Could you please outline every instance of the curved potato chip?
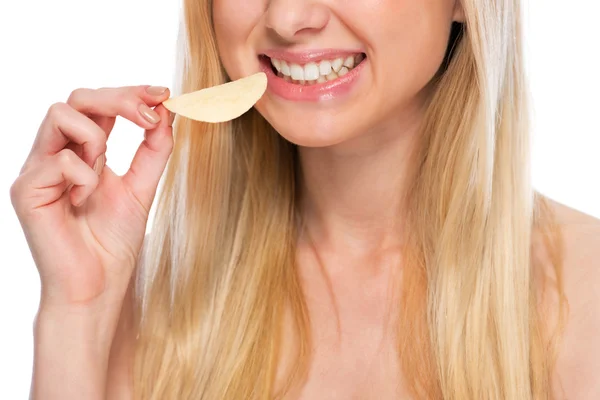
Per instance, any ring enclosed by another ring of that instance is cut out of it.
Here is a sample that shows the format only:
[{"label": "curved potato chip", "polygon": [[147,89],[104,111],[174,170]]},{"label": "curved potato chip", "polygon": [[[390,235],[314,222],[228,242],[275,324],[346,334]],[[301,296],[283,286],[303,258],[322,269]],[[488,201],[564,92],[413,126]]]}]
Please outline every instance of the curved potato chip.
[{"label": "curved potato chip", "polygon": [[265,72],[260,72],[253,75],[233,81],[167,99],[162,103],[169,111],[194,120],[213,123],[229,121],[240,116],[249,110],[263,95],[267,87],[267,78]]}]

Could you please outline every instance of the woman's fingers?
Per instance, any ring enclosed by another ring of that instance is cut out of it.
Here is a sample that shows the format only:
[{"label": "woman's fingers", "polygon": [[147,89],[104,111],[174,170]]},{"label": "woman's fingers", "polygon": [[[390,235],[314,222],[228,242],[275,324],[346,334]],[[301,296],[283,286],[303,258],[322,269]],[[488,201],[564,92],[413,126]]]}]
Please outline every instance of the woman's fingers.
[{"label": "woman's fingers", "polygon": [[158,94],[162,89],[157,90],[145,85],[114,88],[88,89],[77,89],[72,92],[66,103],[57,103],[51,106],[41,126],[33,146],[30,159],[38,161],[62,150],[70,141],[84,146],[82,157],[89,165],[93,165],[99,155],[106,151],[106,142],[114,124],[114,118],[119,115],[133,122],[144,129],[151,129],[157,126],[160,118],[158,114],[150,108],[169,98],[169,90],[165,88],[164,92]]},{"label": "woman's fingers", "polygon": [[160,103],[169,97],[168,89],[157,89],[146,85],[117,88],[81,89],[74,90],[66,103],[57,103],[50,107],[37,135],[30,154],[14,186],[14,194],[32,207],[40,207],[57,200],[69,189],[71,203],[76,206],[82,204],[98,185],[98,175],[103,166],[108,136],[114,125],[115,117],[119,115],[145,128],[145,138],[139,147],[128,171],[123,178],[125,184],[142,205],[149,210],[156,192],[157,186],[173,147],[173,143],[170,113]]},{"label": "woman's fingers", "polygon": [[77,144],[81,150],[81,157],[88,165],[92,165],[98,156],[106,151],[106,143],[107,139],[105,131],[90,119],[77,111],[65,103],[55,103],[50,107],[34,143],[32,149],[32,155],[31,159],[37,162],[53,156],[65,148],[68,143],[72,147]]},{"label": "woman's fingers", "polygon": [[73,205],[78,206],[95,190],[98,184],[99,178],[92,168],[88,165],[70,149],[64,149],[21,175],[20,175],[11,187],[11,198],[15,207],[24,215],[29,215],[31,211],[50,204],[58,200],[70,184],[74,185],[70,191],[70,200]]},{"label": "woman's fingers", "polygon": [[158,118],[155,112],[151,108],[161,103],[170,97],[168,88],[160,88],[144,85],[142,86],[132,86],[112,88],[89,89],[83,88],[73,91],[66,102],[79,112],[88,115],[95,115],[109,117],[115,117],[119,115],[135,123],[139,126],[145,129],[152,129],[158,122]]},{"label": "woman's fingers", "polygon": [[156,127],[145,131],[144,140],[140,145],[133,159],[129,169],[123,177],[124,184],[130,189],[132,193],[145,208],[148,212],[153,201],[159,181],[165,168],[173,147],[172,124],[172,118],[170,113],[164,106],[160,105],[154,109],[160,115],[161,121]]}]

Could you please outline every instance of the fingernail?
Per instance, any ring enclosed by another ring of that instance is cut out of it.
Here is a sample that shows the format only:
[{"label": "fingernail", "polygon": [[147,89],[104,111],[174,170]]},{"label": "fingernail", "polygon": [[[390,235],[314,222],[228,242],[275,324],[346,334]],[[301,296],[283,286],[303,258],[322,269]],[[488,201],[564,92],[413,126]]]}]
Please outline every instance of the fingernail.
[{"label": "fingernail", "polygon": [[169,126],[172,126],[175,118],[175,113],[171,112],[170,111],[169,122]]},{"label": "fingernail", "polygon": [[160,116],[153,110],[143,103],[141,103],[138,108],[139,111],[144,118],[151,123],[154,124],[158,123],[160,120]]},{"label": "fingernail", "polygon": [[167,89],[166,87],[158,86],[149,86],[146,90],[150,95],[157,96],[164,94]]},{"label": "fingernail", "polygon": [[92,168],[100,176],[106,163],[106,158],[105,153],[103,153],[97,158]]}]

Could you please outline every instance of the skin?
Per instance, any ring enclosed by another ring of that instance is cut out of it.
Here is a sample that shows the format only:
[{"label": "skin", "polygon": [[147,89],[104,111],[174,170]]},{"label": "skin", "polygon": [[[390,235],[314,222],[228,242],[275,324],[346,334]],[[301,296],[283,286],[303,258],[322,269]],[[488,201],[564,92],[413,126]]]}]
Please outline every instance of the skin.
[{"label": "skin", "polygon": [[[267,2],[263,0],[238,1],[234,0],[216,0],[213,4],[216,37],[222,63],[231,78],[236,79],[259,71],[258,54],[268,49],[299,51],[330,48],[355,50],[366,53],[370,63],[353,95],[339,101],[300,104],[281,100],[268,93],[257,103],[256,108],[286,139],[303,146],[320,147],[335,145],[335,154],[351,154],[381,147],[381,140],[396,140],[399,132],[410,130],[419,117],[426,94],[423,89],[438,69],[443,59],[452,20],[463,20],[462,10],[451,0],[417,2],[408,0],[326,1],[301,2],[290,0],[278,0]],[[303,124],[289,124],[295,120],[302,120]]]},{"label": "skin", "polygon": [[[216,0],[213,4],[216,37],[221,60],[230,78],[236,79],[259,71],[258,53],[268,50],[302,51],[331,48],[355,50],[366,54],[368,63],[352,93],[344,98],[318,102],[296,102],[283,100],[267,92],[255,107],[284,138],[300,146],[301,167],[305,176],[301,211],[308,226],[298,245],[298,263],[308,304],[316,346],[308,381],[302,389],[292,394],[292,398],[308,399],[397,398],[403,394],[394,346],[395,339],[387,312],[393,300],[387,286],[399,255],[399,243],[402,233],[401,219],[397,205],[404,186],[407,164],[398,161],[408,159],[429,93],[428,84],[443,61],[452,22],[464,20],[461,6],[453,0],[432,1],[396,0],[334,1],[253,0],[242,2],[235,0]],[[281,377],[293,360],[293,339],[281,361]]]},{"label": "skin", "polygon": [[[322,272],[309,272],[319,269],[311,251],[302,251],[299,259],[304,262],[305,281],[313,281],[307,294],[316,333],[316,351],[314,362],[311,366],[311,380],[299,391],[292,393],[289,399],[311,398],[316,399],[348,398],[365,399],[378,399],[407,398],[401,384],[395,388],[401,377],[389,346],[389,338],[379,300],[385,297],[379,268],[385,264],[385,255],[378,254],[375,262],[368,263],[371,270],[357,268],[359,262],[344,258],[347,264],[338,263],[337,274],[330,275],[337,301],[338,315],[334,313],[329,300],[330,294],[323,281]],[[558,355],[553,384],[556,399],[597,400],[600,396],[600,381],[596,378],[600,367],[600,347],[597,339],[600,333],[600,220],[552,200],[551,205],[564,238],[564,286],[569,305],[569,313]],[[131,287],[124,302],[111,350],[108,367],[107,398],[118,400],[131,400],[131,365],[133,344],[136,333],[131,323]],[[290,340],[283,343],[288,351],[283,358],[280,377],[293,362],[291,355],[294,342],[292,331],[287,331]],[[535,240],[532,248],[544,264],[545,250]],[[344,333],[339,335],[336,322],[338,317],[343,321]],[[549,298],[544,301],[549,306],[555,305],[555,298]],[[551,322],[555,321],[556,313],[550,313]],[[359,284],[359,278],[363,278],[368,284]],[[343,251],[337,257],[342,259]]]},{"label": "skin", "polygon": [[[569,314],[558,356],[556,372],[553,383],[557,399],[580,399],[591,400],[600,398],[600,382],[597,375],[600,370],[600,292],[600,220],[554,201],[552,205],[564,236],[564,276],[565,294],[569,304]],[[556,298],[547,298],[545,303],[553,307]],[[555,319],[555,315],[550,314],[551,321]]]},{"label": "skin", "polygon": [[[298,261],[309,310],[315,342],[314,357],[306,385],[289,396],[296,399],[371,399],[404,398],[405,394],[402,384],[388,312],[395,299],[387,285],[400,254],[399,241],[402,236],[402,223],[389,223],[402,220],[402,212],[396,205],[405,186],[406,165],[399,164],[412,150],[416,130],[422,118],[423,105],[429,94],[427,85],[442,63],[452,22],[464,22],[464,16],[459,2],[454,0],[374,0],[352,1],[321,0],[315,1],[275,0],[215,0],[213,7],[217,44],[224,67],[231,78],[236,79],[259,71],[258,54],[268,49],[295,51],[326,48],[356,49],[367,54],[368,65],[353,92],[342,99],[324,102],[296,102],[283,100],[268,92],[255,107],[283,137],[299,146],[301,166],[305,178],[301,210],[308,225],[299,242]],[[600,390],[592,375],[600,366],[593,355],[600,352],[591,332],[600,333],[600,302],[593,285],[598,285],[598,247],[600,236],[598,221],[553,202],[567,237],[566,289],[573,308],[561,354],[556,383],[561,379],[568,398],[600,398]],[[288,331],[290,339],[281,361],[281,376],[293,362],[294,334]]]},{"label": "skin", "polygon": [[[33,327],[34,356],[30,399],[105,399],[109,354],[132,273],[143,241],[149,213],[158,183],[173,147],[172,118],[161,103],[170,96],[168,89],[142,86],[91,89],[80,88],[73,91],[65,102],[57,102],[50,106],[40,125],[29,154],[10,188],[10,199],[21,225],[41,280],[40,302]],[[144,137],[125,175],[118,176],[102,161],[107,141],[118,115],[144,129]]]},{"label": "skin", "polygon": [[[216,37],[222,63],[231,78],[236,79],[259,71],[258,54],[268,49],[299,51],[328,48],[357,50],[366,53],[369,64],[351,95],[339,100],[318,103],[285,101],[267,92],[255,107],[284,138],[299,145],[302,170],[305,176],[302,211],[314,241],[319,243],[321,252],[336,254],[336,249],[344,248],[350,260],[359,265],[364,265],[362,259],[371,259],[382,250],[395,248],[402,233],[401,226],[392,226],[389,221],[400,221],[397,204],[404,185],[406,166],[401,160],[406,160],[413,147],[415,133],[422,117],[424,101],[428,96],[427,84],[438,70],[443,59],[452,22],[464,20],[461,6],[453,0],[432,1],[392,0],[298,2],[290,0],[262,1],[215,0],[213,4]],[[325,264],[339,264],[340,260],[324,260]]]},{"label": "skin", "polygon": [[[286,101],[267,93],[255,107],[284,138],[299,145],[305,196],[300,208],[308,225],[298,244],[298,264],[308,304],[315,344],[313,359],[306,384],[289,394],[290,399],[374,399],[408,398],[397,361],[388,312],[395,299],[387,284],[398,257],[403,225],[388,221],[401,221],[401,212],[396,205],[403,188],[406,168],[401,162],[411,151],[417,126],[422,118],[423,101],[428,97],[427,84],[438,69],[443,58],[452,21],[464,21],[460,5],[453,0],[422,1],[410,0],[316,1],[274,0],[214,0],[214,17],[218,46],[224,67],[233,80],[259,71],[257,55],[266,49],[283,49],[291,51],[325,48],[355,48],[367,54],[369,65],[352,95],[342,100],[316,104]],[[558,398],[600,399],[600,385],[594,377],[600,366],[600,347],[595,339],[600,333],[600,264],[600,221],[556,202],[551,202],[566,239],[565,288],[571,308],[554,380]],[[294,362],[295,338],[290,329],[286,334],[277,385]],[[111,360],[115,366],[124,365],[128,357],[128,334],[118,337]],[[127,388],[126,377],[121,368],[115,367],[111,375],[114,388]],[[123,332],[128,332],[126,306],[122,320]]]}]

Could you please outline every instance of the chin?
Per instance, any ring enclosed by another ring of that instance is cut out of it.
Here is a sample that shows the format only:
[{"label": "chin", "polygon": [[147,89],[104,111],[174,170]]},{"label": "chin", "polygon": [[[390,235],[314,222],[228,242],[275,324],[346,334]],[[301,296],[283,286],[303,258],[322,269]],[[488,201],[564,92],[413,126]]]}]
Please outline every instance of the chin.
[{"label": "chin", "polygon": [[358,121],[343,110],[333,110],[328,107],[315,105],[300,107],[295,104],[288,105],[272,101],[266,96],[256,104],[256,109],[263,117],[284,139],[298,146],[311,147],[324,147],[336,145],[350,139],[357,134]]},{"label": "chin", "polygon": [[320,135],[314,132],[306,132],[308,131],[299,132],[281,130],[276,131],[286,140],[296,145],[304,147],[311,147],[315,148],[326,147],[336,145],[345,141],[349,139],[343,135],[331,135],[333,134]]},{"label": "chin", "polygon": [[275,115],[263,114],[259,109],[259,111],[271,126],[286,140],[296,145],[306,147],[323,147],[332,146],[343,142],[353,137],[354,132],[349,129],[347,122],[343,123],[337,122],[331,119],[331,115],[314,115],[308,118],[304,112],[302,116],[296,116],[291,113],[278,113]]}]

